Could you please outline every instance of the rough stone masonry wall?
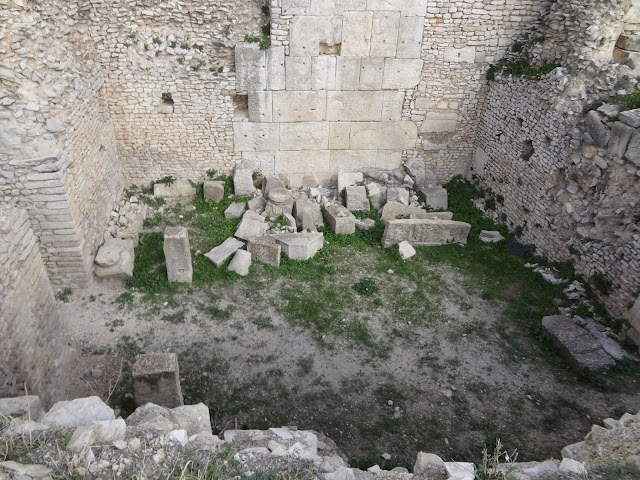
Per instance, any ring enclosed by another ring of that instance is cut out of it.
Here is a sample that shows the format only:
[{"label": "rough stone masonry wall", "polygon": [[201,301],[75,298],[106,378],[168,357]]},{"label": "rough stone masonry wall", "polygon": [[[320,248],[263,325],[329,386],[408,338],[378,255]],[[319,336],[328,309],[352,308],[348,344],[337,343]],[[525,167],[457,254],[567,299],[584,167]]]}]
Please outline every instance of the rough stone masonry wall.
[{"label": "rough stone masonry wall", "polygon": [[640,202],[640,171],[631,161],[612,156],[605,145],[602,149],[586,136],[582,115],[568,115],[557,110],[564,104],[557,101],[567,86],[567,77],[557,71],[539,82],[515,78],[502,79],[491,83],[478,133],[478,140],[472,171],[483,186],[504,197],[504,204],[497,203],[497,213],[506,215],[507,223],[514,227],[523,227],[523,241],[536,246],[538,252],[556,261],[572,261],[578,271],[588,279],[598,274],[612,281],[614,287],[610,295],[602,298],[611,312],[620,316],[626,312],[640,289],[640,235],[638,231],[637,207]]},{"label": "rough stone masonry wall", "polygon": [[114,126],[126,184],[146,184],[167,175],[201,181],[209,169],[230,172],[241,156],[234,152],[232,123],[237,105],[235,101],[235,75],[233,71],[233,46],[248,34],[259,34],[260,24],[267,22],[261,11],[262,2],[258,0],[232,0],[199,2],[146,0],[130,1],[126,0],[104,1],[84,0],[81,12],[81,23],[88,29],[95,58],[102,64],[105,80],[105,100]]},{"label": "rough stone masonry wall", "polygon": [[24,209],[3,205],[0,209],[0,306],[0,330],[2,334],[2,347],[0,351],[0,397],[20,395],[26,381],[28,393],[39,395],[48,406],[54,399],[56,383],[70,353],[53,295],[51,286],[38,249],[37,240],[31,228],[27,213]]},{"label": "rough stone masonry wall", "polygon": [[32,2],[11,0],[0,5],[0,51],[2,55],[0,66],[0,129],[3,133],[0,142],[0,193],[7,204],[16,204],[27,209],[52,284],[76,287],[86,286],[92,279],[92,258],[101,240],[110,209],[118,199],[123,184],[112,125],[103,103],[103,77],[99,66],[89,58],[82,32],[77,21],[78,5],[52,1]]}]

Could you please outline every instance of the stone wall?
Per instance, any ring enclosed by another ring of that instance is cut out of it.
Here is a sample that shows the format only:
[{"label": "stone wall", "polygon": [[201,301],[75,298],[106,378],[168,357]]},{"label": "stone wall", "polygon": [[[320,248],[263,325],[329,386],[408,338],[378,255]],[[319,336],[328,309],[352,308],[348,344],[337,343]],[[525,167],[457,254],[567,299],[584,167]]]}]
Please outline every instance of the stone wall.
[{"label": "stone wall", "polygon": [[37,240],[30,226],[27,212],[23,209],[2,205],[0,209],[0,306],[0,330],[2,334],[2,347],[0,351],[0,397],[18,395],[23,391],[25,382],[29,393],[38,395],[49,405],[54,398],[55,387],[69,354],[69,350],[45,268],[38,250]]}]

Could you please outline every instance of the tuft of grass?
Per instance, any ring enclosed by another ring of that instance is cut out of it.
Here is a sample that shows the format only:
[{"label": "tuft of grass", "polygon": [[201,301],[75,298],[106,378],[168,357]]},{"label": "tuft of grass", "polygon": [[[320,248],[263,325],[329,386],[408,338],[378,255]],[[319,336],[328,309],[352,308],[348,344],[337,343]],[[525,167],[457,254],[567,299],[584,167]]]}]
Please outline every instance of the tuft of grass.
[{"label": "tuft of grass", "polygon": [[379,288],[374,279],[369,277],[365,277],[351,286],[351,288],[356,291],[359,295],[366,296],[372,296],[379,292]]},{"label": "tuft of grass", "polygon": [[72,289],[69,287],[65,287],[60,291],[55,294],[55,298],[58,300],[62,301],[64,303],[68,303],[70,299],[70,297],[73,293]]}]

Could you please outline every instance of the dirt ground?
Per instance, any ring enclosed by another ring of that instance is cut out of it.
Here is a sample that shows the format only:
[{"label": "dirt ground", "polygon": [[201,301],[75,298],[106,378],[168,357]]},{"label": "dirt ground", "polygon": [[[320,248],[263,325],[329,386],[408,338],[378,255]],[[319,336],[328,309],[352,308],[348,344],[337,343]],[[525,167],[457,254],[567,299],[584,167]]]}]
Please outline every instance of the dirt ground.
[{"label": "dirt ground", "polygon": [[[581,440],[593,424],[607,417],[640,410],[638,374],[607,374],[593,378],[582,377],[516,327],[505,322],[505,303],[485,298],[479,280],[456,269],[430,262],[428,249],[421,249],[411,262],[422,270],[405,277],[399,264],[378,261],[375,248],[361,251],[347,247],[334,275],[301,281],[271,276],[259,266],[248,278],[185,291],[167,298],[146,299],[116,283],[102,283],[59,302],[71,345],[79,356],[67,377],[66,398],[97,394],[126,414],[132,407],[129,369],[136,353],[173,351],[179,354],[182,385],[186,403],[203,402],[209,406],[215,430],[293,425],[326,433],[358,466],[381,463],[380,455],[387,452],[393,456],[387,466],[413,463],[417,451],[433,452],[447,458],[478,460],[484,445],[491,447],[498,436],[509,451],[518,450],[520,461],[559,457],[562,446]],[[374,295],[360,294],[351,286],[361,278],[372,278],[379,290]]]}]

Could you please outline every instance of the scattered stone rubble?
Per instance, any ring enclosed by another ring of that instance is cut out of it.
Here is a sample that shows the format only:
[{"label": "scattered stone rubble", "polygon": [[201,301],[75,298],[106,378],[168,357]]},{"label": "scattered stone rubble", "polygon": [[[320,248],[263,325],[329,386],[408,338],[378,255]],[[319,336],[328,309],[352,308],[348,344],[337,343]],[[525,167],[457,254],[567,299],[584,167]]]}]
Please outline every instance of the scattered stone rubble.
[{"label": "scattered stone rubble", "polygon": [[[63,475],[94,479],[113,475],[118,478],[128,478],[133,475],[149,478],[190,461],[197,466],[219,461],[219,467],[235,468],[234,474],[239,478],[265,472],[289,472],[293,462],[304,474],[300,478],[327,480],[413,480],[474,480],[477,466],[469,462],[445,461],[435,454],[419,452],[412,473],[399,466],[387,472],[376,465],[365,471],[349,467],[347,460],[332,440],[316,432],[300,430],[293,426],[263,430],[225,430],[221,437],[212,434],[211,421],[208,408],[202,404],[169,408],[150,403],[141,406],[125,420],[116,417],[116,413],[97,397],[82,398],[55,404],[47,414],[40,411],[38,397],[31,396],[0,400],[0,412],[8,419],[0,425],[0,439],[9,444],[19,437],[26,448],[22,453],[25,463],[10,461],[0,462],[0,479],[41,480]],[[604,419],[604,428],[595,424],[583,441],[564,447],[561,460],[501,464],[497,469],[519,480],[584,479],[593,468],[603,465],[618,464],[640,467],[640,456],[637,449],[640,439],[640,415],[625,414],[618,420]],[[59,440],[70,436],[66,448],[59,448]],[[383,457],[388,460],[393,457],[386,452]]]}]

